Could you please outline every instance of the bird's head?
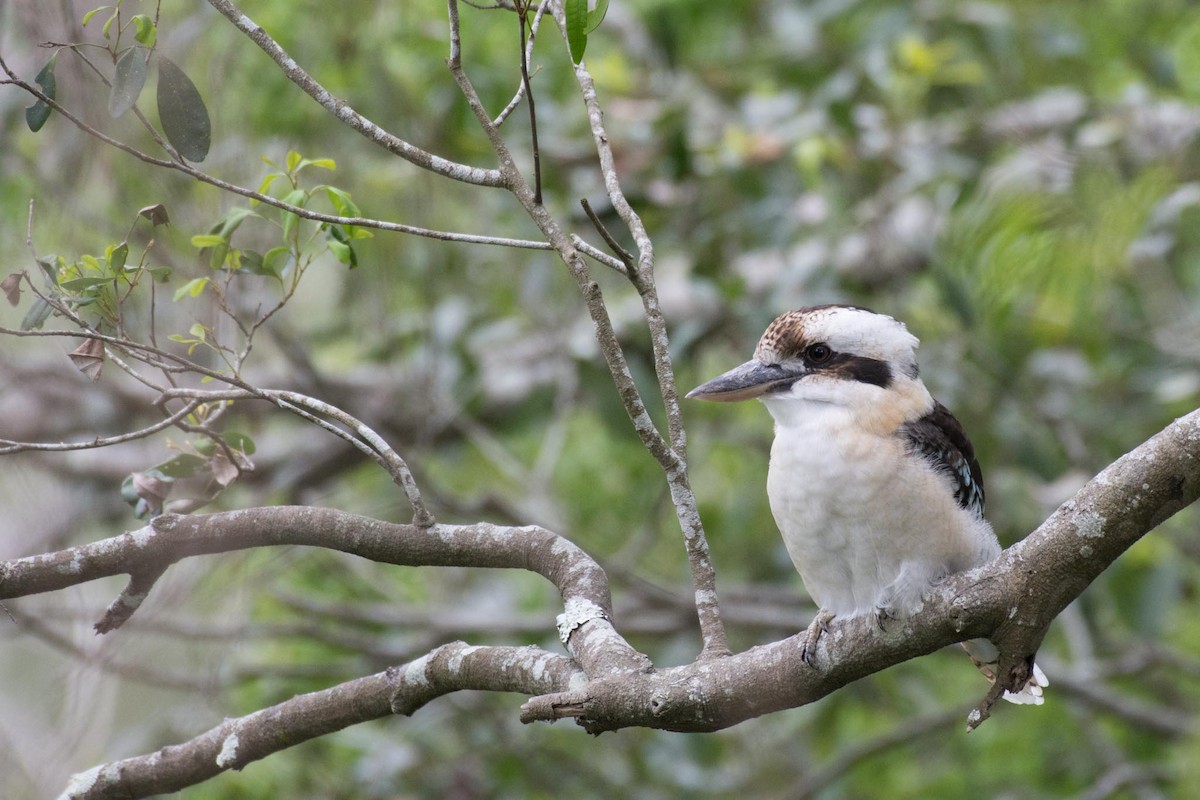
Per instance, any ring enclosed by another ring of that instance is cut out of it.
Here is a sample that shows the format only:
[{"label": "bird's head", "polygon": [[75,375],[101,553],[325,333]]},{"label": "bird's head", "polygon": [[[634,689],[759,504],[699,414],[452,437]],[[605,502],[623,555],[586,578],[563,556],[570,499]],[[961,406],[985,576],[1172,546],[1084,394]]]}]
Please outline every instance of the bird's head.
[{"label": "bird's head", "polygon": [[693,389],[686,397],[725,403],[756,398],[764,400],[777,419],[789,400],[837,404],[860,409],[886,401],[894,394],[918,411],[932,402],[919,379],[915,351],[920,341],[900,322],[888,316],[856,306],[828,305],[797,309],[780,315],[766,329],[751,360]]}]

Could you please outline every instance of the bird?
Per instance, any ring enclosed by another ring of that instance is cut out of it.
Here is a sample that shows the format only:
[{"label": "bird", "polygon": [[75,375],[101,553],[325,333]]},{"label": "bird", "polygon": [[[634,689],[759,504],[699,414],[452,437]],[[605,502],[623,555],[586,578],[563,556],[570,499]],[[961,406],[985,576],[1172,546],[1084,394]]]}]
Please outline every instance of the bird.
[{"label": "bird", "polygon": [[[791,560],[820,610],[803,637],[802,658],[814,666],[818,641],[833,619],[873,615],[880,626],[918,612],[930,590],[947,576],[986,564],[1002,552],[997,537],[983,514],[985,495],[982,471],[962,425],[945,406],[933,398],[921,379],[915,353],[920,341],[899,320],[861,306],[828,304],[790,310],[770,323],[749,360],[690,391],[687,398],[721,402],[759,399],[775,419],[767,482],[769,504]],[[962,643],[974,663],[991,683],[996,679],[999,651],[989,640],[979,639]],[[1042,704],[1048,679],[1035,663],[1026,686],[1002,696],[1017,704]]]}]

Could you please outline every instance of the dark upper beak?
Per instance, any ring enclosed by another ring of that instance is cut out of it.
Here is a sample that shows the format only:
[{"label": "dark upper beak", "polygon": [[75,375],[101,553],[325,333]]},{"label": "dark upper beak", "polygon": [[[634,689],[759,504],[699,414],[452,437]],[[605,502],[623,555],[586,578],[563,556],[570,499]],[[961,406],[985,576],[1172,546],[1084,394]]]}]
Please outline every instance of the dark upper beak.
[{"label": "dark upper beak", "polygon": [[789,368],[778,364],[767,364],[753,359],[691,390],[685,397],[718,402],[733,402],[759,397],[782,385],[792,383],[804,374],[802,369]]}]

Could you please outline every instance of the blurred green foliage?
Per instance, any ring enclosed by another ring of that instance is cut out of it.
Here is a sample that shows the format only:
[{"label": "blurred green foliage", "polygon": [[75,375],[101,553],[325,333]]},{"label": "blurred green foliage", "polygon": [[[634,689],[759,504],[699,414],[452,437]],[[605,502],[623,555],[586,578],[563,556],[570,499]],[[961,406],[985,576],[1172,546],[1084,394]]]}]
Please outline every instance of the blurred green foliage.
[{"label": "blurred green foliage", "polygon": [[[792,306],[851,301],[900,317],[922,340],[922,375],[971,432],[988,480],[988,514],[1006,544],[1023,536],[1096,471],[1198,403],[1200,377],[1200,8],[1183,0],[928,2],[855,1],[702,3],[679,0],[615,1],[587,47],[625,189],[655,238],[659,286],[684,390],[744,359],[769,319]],[[938,653],[861,681],[816,704],[703,737],[630,730],[592,739],[566,725],[521,727],[515,697],[446,697],[410,718],[369,725],[296,748],[181,794],[187,798],[580,797],[936,797],[1185,796],[1200,779],[1200,738],[1099,704],[1078,684],[1120,693],[1144,714],[1193,716],[1198,702],[1197,513],[1189,508],[1135,548],[1069,608],[1042,651],[1052,683],[1044,709],[1006,709],[968,738],[958,715],[906,736],[908,726],[978,698],[984,687],[960,652]],[[385,235],[354,242],[360,268],[350,272],[329,252],[317,258],[291,306],[273,322],[282,338],[301,342],[318,373],[362,387],[404,384],[369,407],[371,419],[405,430],[398,442],[442,519],[549,524],[602,560],[614,580],[619,625],[668,609],[683,632],[631,634],[661,665],[694,657],[687,568],[665,485],[633,433],[600,362],[574,285],[550,255]],[[534,642],[554,649],[555,595],[531,575],[384,568],[318,552],[229,555],[163,612],[224,611],[218,598],[232,585],[254,584],[245,621],[281,627],[306,618],[321,634],[214,646],[205,659],[246,673],[215,704],[228,717],[404,659],[437,644],[413,628],[309,614],[286,601],[454,610],[460,616],[540,615],[545,625],[511,630],[467,627],[457,634],[477,643]],[[365,215],[446,230],[530,238],[535,229],[504,192],[448,184],[390,156],[327,115],[209,8],[164,4],[157,44],[195,80],[213,117],[213,145],[204,169],[252,188],[292,151],[336,157],[338,182]],[[173,217],[154,251],[180,282],[208,273],[188,243],[241,202],[83,139],[55,116],[36,137],[24,129],[23,98],[0,92],[0,241],[10,242],[5,265],[20,268],[29,198],[38,200],[32,233],[40,252],[99,253],[137,208],[162,201]],[[246,11],[333,93],[396,134],[450,158],[490,167],[490,151],[445,68],[447,23],[439,3],[267,2]],[[750,406],[687,408],[692,473],[722,590],[795,609],[794,620],[730,623],[740,648],[799,631],[810,615],[764,500],[769,415]],[[547,206],[594,242],[576,201],[587,195],[611,226],[565,44],[547,19],[532,57]],[[221,503],[311,502],[399,520],[404,502],[377,469],[353,464],[300,492],[278,482],[230,491]],[[499,112],[519,84],[514,15],[463,7],[464,64],[490,112]],[[598,274],[642,389],[651,397],[653,369],[637,297],[610,275]],[[207,723],[175,718],[139,732],[136,719],[111,748],[78,754],[69,770],[195,735]],[[6,58],[32,76],[45,57],[32,43],[66,37],[29,14],[0,38]],[[260,450],[320,436],[289,421],[258,416],[252,430]],[[64,53],[57,64],[60,102],[88,108],[85,72]],[[524,168],[531,168],[524,110],[503,127]],[[114,136],[147,146],[143,132],[95,115]],[[336,641],[347,630],[379,643],[373,653]],[[807,782],[847,758],[829,783]],[[264,374],[282,357],[268,348]]]}]

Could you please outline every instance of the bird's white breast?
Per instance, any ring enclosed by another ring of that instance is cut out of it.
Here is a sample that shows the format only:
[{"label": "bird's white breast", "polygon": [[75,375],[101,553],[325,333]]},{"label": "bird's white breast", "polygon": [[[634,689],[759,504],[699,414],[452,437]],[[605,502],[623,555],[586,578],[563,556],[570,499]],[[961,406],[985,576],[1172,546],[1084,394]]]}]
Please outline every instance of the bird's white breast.
[{"label": "bird's white breast", "polygon": [[863,614],[894,601],[899,615],[911,615],[932,583],[947,574],[986,562],[1000,550],[988,524],[957,505],[947,479],[907,452],[900,437],[865,431],[847,407],[831,403],[764,399],[777,421],[768,477],[769,502],[787,549],[812,598],[823,608],[843,617]]}]

